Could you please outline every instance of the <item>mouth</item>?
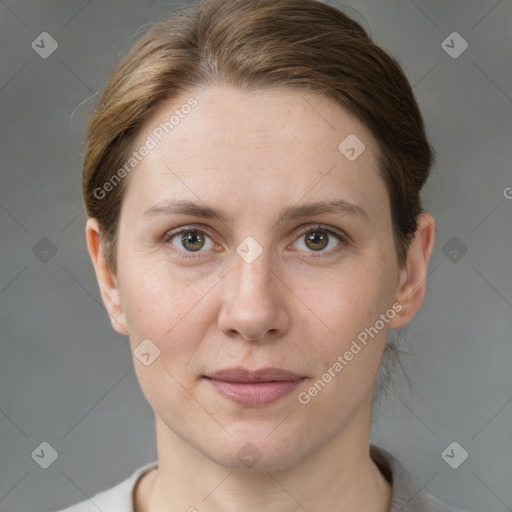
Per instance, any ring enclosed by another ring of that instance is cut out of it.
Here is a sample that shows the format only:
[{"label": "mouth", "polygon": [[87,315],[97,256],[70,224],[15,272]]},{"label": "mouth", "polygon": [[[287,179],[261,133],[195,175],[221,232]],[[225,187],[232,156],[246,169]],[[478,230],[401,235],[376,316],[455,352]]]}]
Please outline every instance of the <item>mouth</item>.
[{"label": "mouth", "polygon": [[265,368],[253,371],[239,367],[220,370],[204,377],[214,390],[224,397],[242,405],[250,407],[260,407],[276,401],[286,396],[298,387],[306,378],[289,371],[277,368]]}]

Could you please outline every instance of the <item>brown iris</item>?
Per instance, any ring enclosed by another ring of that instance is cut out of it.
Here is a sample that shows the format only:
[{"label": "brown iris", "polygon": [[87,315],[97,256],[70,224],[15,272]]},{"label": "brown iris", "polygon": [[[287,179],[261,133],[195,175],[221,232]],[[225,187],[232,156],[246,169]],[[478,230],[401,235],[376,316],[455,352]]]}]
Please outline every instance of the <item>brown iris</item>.
[{"label": "brown iris", "polygon": [[194,251],[198,251],[204,246],[205,240],[203,235],[201,231],[195,230],[191,230],[182,234],[181,239],[183,245],[187,250]]},{"label": "brown iris", "polygon": [[319,250],[323,249],[327,246],[328,240],[328,235],[324,231],[316,230],[309,232],[306,236],[306,244],[310,249],[315,250]]}]

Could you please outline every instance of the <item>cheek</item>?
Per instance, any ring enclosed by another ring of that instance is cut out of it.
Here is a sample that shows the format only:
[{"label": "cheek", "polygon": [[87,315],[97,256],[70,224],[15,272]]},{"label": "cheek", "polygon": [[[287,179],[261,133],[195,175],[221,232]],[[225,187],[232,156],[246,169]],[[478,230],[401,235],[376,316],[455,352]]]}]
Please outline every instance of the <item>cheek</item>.
[{"label": "cheek", "polygon": [[316,341],[314,349],[311,345],[307,348],[317,353],[309,358],[318,362],[315,366],[316,373],[303,391],[302,399],[309,402],[306,410],[320,418],[335,414],[333,421],[336,425],[353,415],[355,410],[371,390],[379,369],[387,337],[387,325],[376,331],[372,329],[380,314],[388,309],[383,293],[379,294],[378,287],[363,288],[359,286],[356,292],[339,293],[324,297],[323,302],[316,302],[317,306],[322,306],[323,318],[334,334],[323,329],[323,336],[315,336]]},{"label": "cheek", "polygon": [[366,266],[361,262],[348,266],[339,273],[338,277],[331,275],[328,281],[323,285],[321,290],[311,295],[310,299],[312,304],[320,311],[320,315],[336,334],[355,334],[353,330],[367,326],[369,322],[373,323],[382,308],[386,309],[386,303],[390,296],[390,290],[388,280],[384,278],[384,274],[379,266],[370,262]]},{"label": "cheek", "polygon": [[[387,337],[388,324],[379,320],[380,316],[391,308],[393,299],[392,272],[388,266],[392,260],[375,253],[364,261],[360,261],[347,266],[336,278],[332,278],[309,294],[308,301],[319,318],[317,323],[322,335],[316,337],[315,350],[321,364],[320,373],[333,366],[340,355],[347,362],[342,371],[336,372],[337,378],[332,380],[338,383],[347,381],[342,385],[352,387],[361,383],[361,379],[370,381],[374,376],[367,369],[377,373]],[[379,322],[375,330],[375,324]]]},{"label": "cheek", "polygon": [[[188,408],[193,407],[187,396],[194,386],[198,373],[204,369],[198,357],[201,342],[207,335],[207,330],[214,320],[212,316],[212,304],[202,299],[211,285],[198,283],[194,286],[176,286],[176,282],[168,282],[157,270],[144,273],[144,277],[133,281],[132,285],[125,290],[129,296],[125,303],[127,320],[130,332],[130,342],[134,357],[134,365],[141,388],[148,401],[156,411],[177,410],[185,414]],[[137,359],[137,347],[148,339],[158,348],[158,355],[150,365],[146,366]]]},{"label": "cheek", "polygon": [[130,338],[133,350],[144,339],[151,339],[161,351],[160,362],[167,367],[172,361],[175,368],[178,362],[188,358],[204,335],[204,331],[211,323],[211,304],[207,299],[208,293],[215,284],[212,277],[191,282],[170,274],[167,266],[159,264],[144,269],[139,263],[131,270],[129,265],[125,265],[125,271],[121,278],[123,307],[130,334]]}]

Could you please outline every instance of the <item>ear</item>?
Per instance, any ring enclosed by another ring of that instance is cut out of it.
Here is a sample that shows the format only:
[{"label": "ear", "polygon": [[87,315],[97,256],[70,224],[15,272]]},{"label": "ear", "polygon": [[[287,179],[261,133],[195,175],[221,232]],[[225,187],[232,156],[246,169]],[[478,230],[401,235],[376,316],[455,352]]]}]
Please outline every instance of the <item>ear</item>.
[{"label": "ear", "polygon": [[121,296],[116,276],[112,271],[108,265],[105,257],[101,241],[101,235],[99,225],[95,218],[88,218],[86,225],[86,237],[88,250],[93,264],[101,293],[102,299],[109,314],[114,329],[120,334],[125,335],[129,334],[127,327],[125,316],[122,309]]},{"label": "ear", "polygon": [[435,223],[434,219],[430,214],[425,212],[417,216],[417,227],[414,238],[411,242],[407,254],[407,258],[405,266],[400,272],[399,287],[395,299],[402,307],[401,309],[389,323],[391,328],[399,328],[410,322],[420,308],[423,301],[426,289],[427,268],[430,256],[434,245]]}]

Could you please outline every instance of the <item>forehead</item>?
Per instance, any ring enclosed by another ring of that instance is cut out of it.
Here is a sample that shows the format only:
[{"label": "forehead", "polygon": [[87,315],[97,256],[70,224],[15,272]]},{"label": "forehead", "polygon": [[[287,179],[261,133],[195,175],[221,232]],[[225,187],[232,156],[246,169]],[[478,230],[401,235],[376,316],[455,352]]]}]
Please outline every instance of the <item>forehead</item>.
[{"label": "forehead", "polygon": [[231,204],[240,206],[248,202],[249,197],[260,204],[271,204],[274,200],[280,202],[295,202],[307,195],[309,199],[325,198],[325,194],[331,194],[333,199],[340,197],[340,192],[353,202],[381,203],[386,201],[384,185],[377,171],[378,148],[371,134],[357,118],[338,104],[322,95],[284,88],[244,91],[227,86],[214,85],[203,90],[196,89],[162,104],[141,129],[133,149],[146,145],[151,147],[130,177],[127,196],[135,189],[140,203],[147,203],[185,195],[206,201],[229,198]]}]

